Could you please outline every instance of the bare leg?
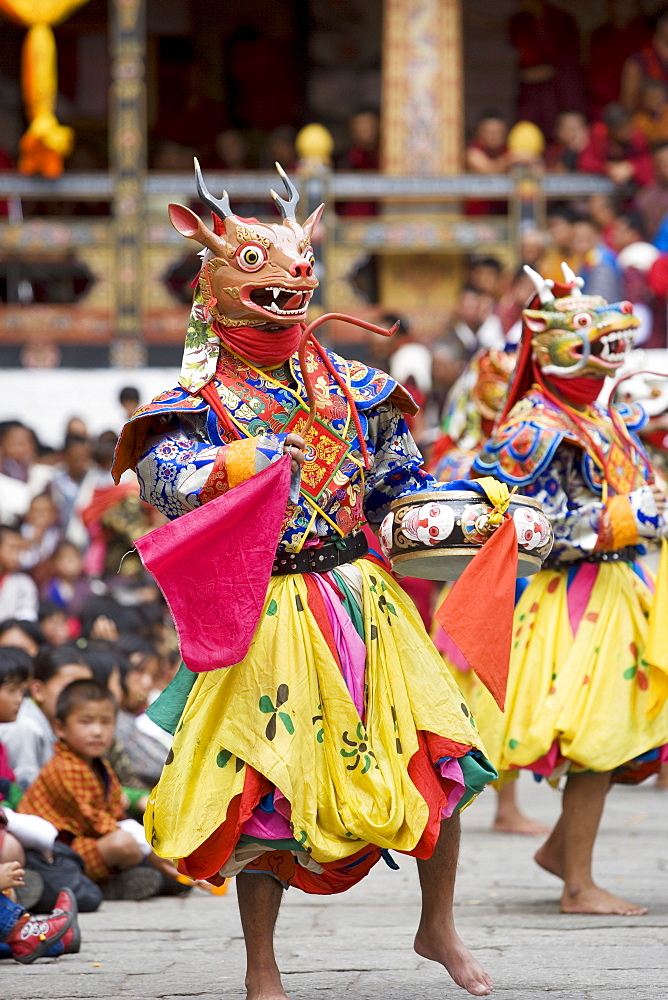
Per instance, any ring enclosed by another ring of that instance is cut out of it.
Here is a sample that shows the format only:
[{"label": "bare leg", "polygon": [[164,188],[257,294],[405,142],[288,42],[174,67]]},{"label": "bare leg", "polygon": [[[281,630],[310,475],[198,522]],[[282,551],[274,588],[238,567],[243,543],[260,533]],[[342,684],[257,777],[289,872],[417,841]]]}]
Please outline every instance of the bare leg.
[{"label": "bare leg", "polygon": [[456,931],[453,913],[454,889],[459,849],[460,831],[459,815],[442,821],[440,837],[431,859],[417,861],[422,895],[422,914],[414,946],[420,956],[442,964],[456,983],[475,996],[488,995],[492,990],[492,980],[482,966],[471,954],[461,941]]},{"label": "bare leg", "polygon": [[523,813],[518,803],[516,791],[517,779],[508,782],[501,787],[497,794],[497,809],[493,824],[493,831],[497,832],[536,836],[549,834],[550,828],[531,819]]},{"label": "bare leg", "polygon": [[139,865],[143,859],[141,848],[130,834],[120,829],[119,828],[97,839],[97,846],[108,868],[122,870]]},{"label": "bare leg", "polygon": [[282,898],[283,890],[279,882],[269,875],[242,872],[237,877],[237,894],[247,956],[247,967],[246,978],[247,1000],[287,1000],[282,984],[274,950],[274,931]]},{"label": "bare leg", "polygon": [[538,865],[559,878],[564,878],[564,818],[563,812],[546,841],[537,851],[534,858]]},{"label": "bare leg", "polygon": [[562,912],[631,915],[641,915],[647,912],[646,908],[635,905],[600,888],[593,882],[592,869],[593,850],[611,777],[610,773],[586,773],[569,775],[563,795],[562,815],[549,838],[537,853],[535,859],[542,867],[565,880],[560,906]]},{"label": "bare leg", "polygon": [[656,787],[660,789],[668,789],[668,764],[664,764],[661,768],[658,775],[656,782]]}]

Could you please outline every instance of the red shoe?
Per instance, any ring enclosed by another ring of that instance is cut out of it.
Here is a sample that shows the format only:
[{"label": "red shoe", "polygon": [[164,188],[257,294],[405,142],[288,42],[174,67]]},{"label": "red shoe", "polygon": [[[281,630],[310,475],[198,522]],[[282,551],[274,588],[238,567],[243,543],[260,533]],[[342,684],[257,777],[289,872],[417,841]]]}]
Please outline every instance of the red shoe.
[{"label": "red shoe", "polygon": [[[76,925],[77,905],[75,897],[69,889],[64,889],[58,895],[55,908],[50,915],[34,917],[28,914],[21,918],[6,943],[11,947],[13,959],[23,964],[29,964],[42,957],[55,945],[63,941],[70,930],[76,930],[69,941],[78,948],[78,929]],[[59,950],[59,954],[65,953]]]},{"label": "red shoe", "polygon": [[[74,916],[74,920],[61,939],[54,944],[45,952],[44,957],[59,957],[64,954],[74,954],[80,952],[81,934],[77,919],[77,908],[76,899],[70,896],[69,890],[60,893],[56,900],[54,913],[58,910],[66,912],[70,909]],[[71,910],[72,903],[75,904]]]}]

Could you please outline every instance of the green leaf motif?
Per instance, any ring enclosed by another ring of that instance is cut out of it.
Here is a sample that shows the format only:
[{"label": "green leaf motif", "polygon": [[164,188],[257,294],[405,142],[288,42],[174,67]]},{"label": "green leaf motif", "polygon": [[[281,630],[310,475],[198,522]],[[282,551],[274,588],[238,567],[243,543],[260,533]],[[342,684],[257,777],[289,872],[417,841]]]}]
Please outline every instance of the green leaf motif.
[{"label": "green leaf motif", "polygon": [[519,741],[514,739],[510,739],[509,741],[509,745],[510,749],[516,749],[519,744]]},{"label": "green leaf motif", "polygon": [[216,758],[216,763],[218,767],[223,768],[227,765],[232,756],[231,751],[225,750],[221,750],[218,754]]},{"label": "green leaf motif", "polygon": [[259,703],[259,707],[260,711],[266,714],[270,714],[276,711],[276,710],[270,697],[265,695],[260,698]]},{"label": "green leaf motif", "polygon": [[279,712],[278,714],[285,727],[286,731],[291,735],[294,734],[294,725],[292,719],[288,714],[283,712]]},{"label": "green leaf motif", "polygon": [[629,680],[633,679],[637,672],[637,666],[633,665],[625,670],[623,674],[624,679]]},{"label": "green leaf motif", "polygon": [[272,599],[267,607],[266,614],[268,616],[273,616],[277,614],[278,606],[276,600]]},{"label": "green leaf motif", "polygon": [[397,616],[397,612],[393,604],[387,602],[386,607],[388,611],[396,616]]}]

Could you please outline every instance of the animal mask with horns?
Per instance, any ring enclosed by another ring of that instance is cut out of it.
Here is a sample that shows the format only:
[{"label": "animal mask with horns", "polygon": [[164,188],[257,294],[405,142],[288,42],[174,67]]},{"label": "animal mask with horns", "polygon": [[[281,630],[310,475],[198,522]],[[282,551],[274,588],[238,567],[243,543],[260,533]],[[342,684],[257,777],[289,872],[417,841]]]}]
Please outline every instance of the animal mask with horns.
[{"label": "animal mask with horns", "polygon": [[526,265],[524,269],[534,282],[540,308],[527,308],[522,312],[523,324],[530,335],[535,361],[545,375],[567,379],[584,376],[601,380],[615,372],[624,362],[626,352],[633,342],[633,330],[639,326],[639,321],[633,314],[632,304],[627,301],[609,304],[599,295],[583,295],[581,288],[582,282],[566,264],[562,264],[564,283],[559,285],[542,277]]},{"label": "animal mask with horns", "polygon": [[198,194],[214,215],[213,231],[190,209],[179,204],[169,204],[169,219],[180,234],[196,241],[204,247],[203,263],[198,280],[204,304],[210,316],[224,327],[255,327],[267,331],[282,329],[303,322],[314,290],[319,284],[314,272],[315,258],[311,244],[313,232],[325,206],[320,205],[301,226],[296,220],[295,212],[299,197],[297,190],[278,163],[276,167],[286,189],[287,201],[271,190],[272,198],[281,212],[282,223],[267,224],[233,215],[226,191],[219,200],[211,195],[205,185],[198,161],[194,159]]}]

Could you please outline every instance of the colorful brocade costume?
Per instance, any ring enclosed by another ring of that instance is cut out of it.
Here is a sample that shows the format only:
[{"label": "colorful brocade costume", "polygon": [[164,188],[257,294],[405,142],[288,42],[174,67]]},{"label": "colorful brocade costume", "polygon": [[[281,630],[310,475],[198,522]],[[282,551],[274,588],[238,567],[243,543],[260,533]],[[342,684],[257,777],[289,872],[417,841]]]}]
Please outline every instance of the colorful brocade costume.
[{"label": "colorful brocade costume", "polygon": [[[410,601],[382,567],[362,557],[325,573],[301,572],[272,576],[258,627],[245,660],[227,669],[195,674],[184,668],[154,707],[153,718],[175,734],[172,750],[146,814],[147,837],[159,855],[180,860],[180,870],[194,877],[231,876],[244,869],[270,872],[284,883],[317,893],[339,892],[358,881],[388,849],[428,858],[436,843],[442,818],[462,807],[494,777],[472,718]],[[117,467],[136,467],[143,497],[173,520],[249,479],[267,464],[288,431],[300,431],[307,415],[298,358],[264,371],[221,347],[213,386],[242,438],[222,432],[214,411],[202,400],[177,387],[140,410],[125,427],[119,446]],[[365,522],[380,524],[393,497],[438,486],[425,472],[402,415],[414,406],[408,394],[388,376],[327,352],[327,357],[347,383],[363,429],[370,461],[365,471],[356,428],[345,397],[316,351],[306,356],[319,396],[319,418],[308,436],[299,497],[288,503],[277,557],[352,536]]]},{"label": "colorful brocade costume", "polygon": [[[601,298],[581,296],[574,281],[551,293],[543,287],[540,311],[526,310],[523,353],[509,403],[498,427],[473,463],[473,475],[492,475],[540,501],[554,528],[555,543],[548,565],[531,579],[518,602],[504,716],[479,685],[472,703],[493,764],[502,772],[524,767],[553,780],[566,771],[614,772],[614,780],[636,782],[658,769],[668,756],[668,659],[666,643],[648,635],[657,623],[668,620],[665,586],[653,594],[653,582],[639,558],[647,542],[658,542],[666,529],[651,488],[652,469],[637,436],[645,420],[641,407],[621,405],[609,410],[594,401],[606,372],[622,362],[630,303],[606,304]],[[564,394],[581,395],[580,405],[570,405]]]}]

